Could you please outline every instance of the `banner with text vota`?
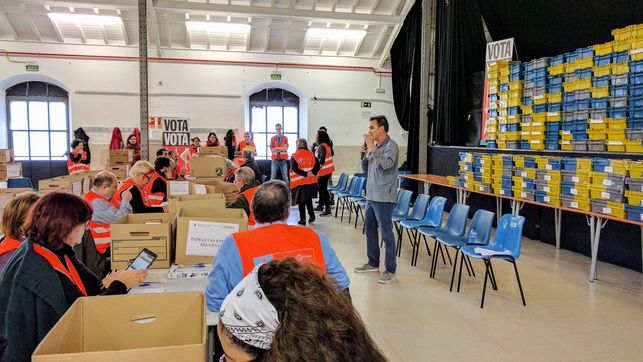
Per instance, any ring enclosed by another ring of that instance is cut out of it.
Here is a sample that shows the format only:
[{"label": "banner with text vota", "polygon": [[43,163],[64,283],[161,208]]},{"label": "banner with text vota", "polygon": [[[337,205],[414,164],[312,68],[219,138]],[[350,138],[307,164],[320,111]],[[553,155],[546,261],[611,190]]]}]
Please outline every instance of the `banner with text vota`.
[{"label": "banner with text vota", "polygon": [[[189,119],[177,117],[161,117],[162,135],[162,143],[165,148],[171,151],[176,151],[178,156],[187,148],[191,145]],[[179,157],[177,164],[178,170],[185,170],[186,166],[182,159]]]},{"label": "banner with text vota", "polygon": [[[503,61],[511,61],[513,53],[514,43],[514,37],[506,39],[487,43],[486,49],[485,72],[483,103],[482,123],[481,128],[482,133],[481,138],[481,144],[486,144],[486,140],[495,140],[495,132],[497,125],[497,120],[495,116],[490,117],[490,113],[495,111],[497,114],[497,107],[496,103],[499,90],[500,79],[498,67],[498,62]],[[493,101],[489,97],[495,97]],[[488,128],[493,132],[488,132]]]}]

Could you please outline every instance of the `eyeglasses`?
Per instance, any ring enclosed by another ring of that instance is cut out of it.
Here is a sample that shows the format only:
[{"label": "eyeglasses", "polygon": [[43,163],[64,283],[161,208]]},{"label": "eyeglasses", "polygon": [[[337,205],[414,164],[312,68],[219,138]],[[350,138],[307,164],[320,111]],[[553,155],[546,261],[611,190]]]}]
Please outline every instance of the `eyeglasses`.
[{"label": "eyeglasses", "polygon": [[147,180],[151,180],[152,178],[153,177],[147,174],[141,174],[147,178]]}]

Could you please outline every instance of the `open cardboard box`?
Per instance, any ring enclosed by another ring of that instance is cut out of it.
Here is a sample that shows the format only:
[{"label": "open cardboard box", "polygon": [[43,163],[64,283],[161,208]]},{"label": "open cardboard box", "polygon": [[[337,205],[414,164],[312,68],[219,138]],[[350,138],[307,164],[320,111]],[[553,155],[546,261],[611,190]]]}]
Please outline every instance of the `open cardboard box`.
[{"label": "open cardboard box", "polygon": [[226,204],[225,199],[223,194],[208,194],[204,195],[188,195],[176,196],[169,199],[169,213],[177,213],[180,208],[187,207],[194,207],[217,208],[225,208]]},{"label": "open cardboard box", "polygon": [[[214,255],[187,255],[188,235],[191,221],[200,221],[221,223],[238,225],[238,231],[242,231],[247,230],[247,214],[241,209],[209,208],[201,207],[182,207],[177,214],[176,254],[175,261],[178,264],[193,264],[202,263],[209,264],[213,262]],[[216,240],[222,242],[223,238]]]},{"label": "open cardboard box", "polygon": [[172,249],[176,214],[172,213],[149,213],[147,214],[130,214],[125,216],[111,225],[111,236],[112,242],[111,249],[111,266],[113,270],[120,269],[125,269],[144,247],[157,254],[157,258],[152,265],[151,269],[169,268],[172,261]]},{"label": "open cardboard box", "polygon": [[78,298],[39,344],[32,355],[32,361],[41,362],[60,362],[64,361],[85,362],[106,362],[110,361],[129,362],[158,361],[205,361],[206,347],[206,327],[204,297],[203,292],[190,292],[186,293],[171,293],[90,297]]},{"label": "open cardboard box", "polygon": [[190,175],[196,177],[224,177],[226,172],[225,163],[225,158],[218,156],[213,156],[209,157],[195,157],[190,160]]},{"label": "open cardboard box", "polygon": [[123,149],[119,150],[109,150],[108,164],[128,164],[133,162],[133,151],[135,150],[129,149]]},{"label": "open cardboard box", "polygon": [[22,177],[22,164],[20,163],[0,163],[0,178],[1,180],[5,180],[9,178],[15,178]]},{"label": "open cardboard box", "polygon": [[227,183],[220,179],[198,179],[191,182],[190,186],[191,192],[197,193],[196,192],[197,185],[205,185],[206,192],[209,194],[212,193],[219,193],[224,194],[226,203],[230,203],[234,201],[238,195],[238,190],[236,186],[232,183]]},{"label": "open cardboard box", "polygon": [[72,193],[81,196],[83,192],[83,176],[79,175],[70,175],[68,176],[63,176],[55,178],[42,180],[39,181],[39,190],[41,194],[55,191]]},{"label": "open cardboard box", "polygon": [[212,147],[201,147],[199,150],[199,157],[208,156],[219,156],[225,158],[229,157],[228,156],[228,151],[227,147],[223,146],[216,146]]},{"label": "open cardboard box", "polygon": [[107,170],[111,172],[120,180],[124,180],[128,178],[130,169],[130,164],[107,164],[105,168]]}]

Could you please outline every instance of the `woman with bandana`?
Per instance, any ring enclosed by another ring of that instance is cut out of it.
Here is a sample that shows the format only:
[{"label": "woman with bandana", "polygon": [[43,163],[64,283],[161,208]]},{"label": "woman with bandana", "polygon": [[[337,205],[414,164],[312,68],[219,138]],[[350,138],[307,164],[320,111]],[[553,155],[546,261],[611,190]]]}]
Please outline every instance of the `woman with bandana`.
[{"label": "woman with bandana", "polygon": [[362,321],[349,299],[332,280],[324,275],[310,263],[302,264],[292,257],[282,260],[274,260],[266,264],[258,266],[239,283],[225,299],[221,307],[217,330],[224,352],[220,361],[341,361],[372,362],[387,361],[368,334]]}]

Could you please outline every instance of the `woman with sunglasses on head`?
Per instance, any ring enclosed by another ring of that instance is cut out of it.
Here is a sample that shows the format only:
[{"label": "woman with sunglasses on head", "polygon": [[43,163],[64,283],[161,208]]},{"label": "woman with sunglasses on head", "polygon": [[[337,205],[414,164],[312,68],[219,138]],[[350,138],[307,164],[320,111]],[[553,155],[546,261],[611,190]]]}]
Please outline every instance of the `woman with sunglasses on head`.
[{"label": "woman with sunglasses on head", "polygon": [[132,198],[130,204],[132,207],[133,213],[159,213],[167,211],[167,206],[155,207],[153,203],[150,199],[150,195],[146,189],[153,177],[154,170],[154,166],[147,161],[137,161],[132,167],[129,172],[130,177],[119,187],[112,199],[112,204],[118,208],[122,199],[121,194],[128,190],[132,193]]},{"label": "woman with sunglasses on head", "polygon": [[77,259],[73,247],[80,243],[92,216],[91,206],[83,199],[70,193],[54,192],[41,197],[35,204],[29,214],[24,228],[27,238],[16,251],[4,270],[0,284],[0,354],[4,361],[29,361],[31,355],[38,344],[63,315],[76,299],[86,296],[126,294],[128,289],[138,285],[146,278],[147,270],[113,272],[101,281]]}]

